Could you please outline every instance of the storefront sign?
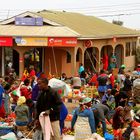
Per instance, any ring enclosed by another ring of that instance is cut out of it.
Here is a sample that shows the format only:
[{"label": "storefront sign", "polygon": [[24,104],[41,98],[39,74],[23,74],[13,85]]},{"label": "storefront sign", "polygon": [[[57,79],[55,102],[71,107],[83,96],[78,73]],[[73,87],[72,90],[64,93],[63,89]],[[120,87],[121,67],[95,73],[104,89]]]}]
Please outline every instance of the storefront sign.
[{"label": "storefront sign", "polygon": [[90,40],[85,40],[84,43],[84,47],[88,48],[93,46],[93,42]]},{"label": "storefront sign", "polygon": [[13,38],[11,37],[0,37],[0,46],[7,46],[12,47],[13,45]]},{"label": "storefront sign", "polygon": [[58,37],[54,38],[56,37],[51,37],[49,38],[48,39],[48,46],[59,47],[73,47],[77,46],[77,38],[71,37],[72,38],[68,37],[70,38],[64,38]]},{"label": "storefront sign", "polygon": [[26,26],[42,26],[43,24],[43,18],[41,17],[36,17],[38,18],[32,17],[16,17],[15,20],[15,25]]},{"label": "storefront sign", "polygon": [[40,38],[42,37],[38,38],[33,37],[35,38],[21,37],[17,37],[16,36],[15,41],[17,44],[17,46],[47,46],[48,44],[48,38],[42,38],[44,37]]}]

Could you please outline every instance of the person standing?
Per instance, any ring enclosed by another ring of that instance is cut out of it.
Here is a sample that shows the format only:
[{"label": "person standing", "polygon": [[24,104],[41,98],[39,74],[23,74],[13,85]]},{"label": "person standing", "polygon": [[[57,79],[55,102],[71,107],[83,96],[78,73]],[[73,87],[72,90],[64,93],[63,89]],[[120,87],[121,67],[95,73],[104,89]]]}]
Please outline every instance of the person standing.
[{"label": "person standing", "polygon": [[102,100],[102,97],[105,93],[107,90],[107,83],[108,77],[104,70],[102,69],[100,72],[100,74],[97,79],[99,87],[98,85],[98,91],[101,98]]},{"label": "person standing", "polygon": [[123,89],[126,93],[128,97],[128,102],[129,100],[132,96],[132,88],[133,84],[130,79],[130,75],[128,74],[126,74],[126,78],[124,82],[124,88]]},{"label": "person standing", "polygon": [[85,71],[84,67],[82,63],[80,63],[80,66],[78,72],[80,76],[82,72]]},{"label": "person standing", "polygon": [[39,122],[39,117],[42,112],[46,112],[42,115],[47,116],[49,115],[52,129],[54,134],[53,137],[51,134],[51,140],[59,140],[61,139],[60,128],[59,122],[60,118],[60,111],[62,103],[62,101],[58,93],[52,89],[52,88],[48,86],[48,79],[46,78],[40,78],[38,81],[38,85],[40,92],[40,93],[37,100],[36,107],[36,123]]}]

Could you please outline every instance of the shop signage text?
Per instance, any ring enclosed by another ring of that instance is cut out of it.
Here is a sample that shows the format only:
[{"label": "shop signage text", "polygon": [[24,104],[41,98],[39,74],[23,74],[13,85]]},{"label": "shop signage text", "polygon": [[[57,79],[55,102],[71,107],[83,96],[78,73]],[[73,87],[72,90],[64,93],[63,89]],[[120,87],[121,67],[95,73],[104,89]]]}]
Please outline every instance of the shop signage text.
[{"label": "shop signage text", "polygon": [[18,46],[47,46],[48,44],[48,38],[42,38],[44,37],[40,38],[42,37],[37,38],[35,37],[31,38],[25,37],[16,37],[15,39],[15,43],[16,42]]},{"label": "shop signage text", "polygon": [[51,47],[49,46],[58,47],[73,47],[77,46],[77,38],[71,37],[66,38],[56,37],[49,37],[48,40],[48,46]]},{"label": "shop signage text", "polygon": [[12,47],[13,45],[13,38],[11,37],[0,37],[0,46],[7,46]]},{"label": "shop signage text", "polygon": [[26,26],[42,26],[43,24],[43,18],[41,17],[33,18],[35,17],[16,17],[15,20],[15,25]]}]

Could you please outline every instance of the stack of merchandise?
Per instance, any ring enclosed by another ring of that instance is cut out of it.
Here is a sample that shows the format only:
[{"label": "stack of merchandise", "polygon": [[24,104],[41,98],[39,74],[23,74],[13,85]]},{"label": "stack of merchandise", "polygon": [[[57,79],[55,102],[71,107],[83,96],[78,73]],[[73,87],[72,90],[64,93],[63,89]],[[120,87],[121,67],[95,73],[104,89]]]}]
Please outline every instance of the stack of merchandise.
[{"label": "stack of merchandise", "polygon": [[90,87],[86,87],[85,91],[86,90],[85,96],[88,97],[92,98],[94,93],[97,92],[97,88],[94,86],[88,86]]},{"label": "stack of merchandise", "polygon": [[3,119],[4,118],[0,118],[0,136],[2,136],[9,133],[14,131],[14,119],[12,118],[8,118],[10,117]]}]

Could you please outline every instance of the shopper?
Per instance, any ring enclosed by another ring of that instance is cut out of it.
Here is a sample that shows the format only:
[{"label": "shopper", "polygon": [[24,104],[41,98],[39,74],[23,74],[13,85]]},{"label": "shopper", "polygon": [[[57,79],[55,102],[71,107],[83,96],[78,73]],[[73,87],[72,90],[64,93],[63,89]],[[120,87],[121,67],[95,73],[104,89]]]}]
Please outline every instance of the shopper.
[{"label": "shopper", "polygon": [[60,117],[60,111],[62,103],[61,99],[58,93],[52,89],[52,88],[48,86],[48,79],[46,78],[40,78],[38,81],[38,86],[40,90],[40,94],[37,100],[36,107],[37,114],[36,115],[36,124],[40,123],[39,122],[39,118],[40,114],[42,114],[42,112],[46,112],[42,115],[46,116],[48,116],[49,115],[54,136],[51,135],[51,140],[60,140],[61,135],[60,132],[60,127],[59,123]]}]

